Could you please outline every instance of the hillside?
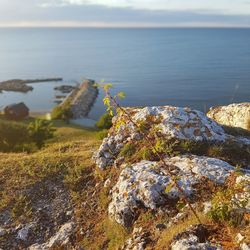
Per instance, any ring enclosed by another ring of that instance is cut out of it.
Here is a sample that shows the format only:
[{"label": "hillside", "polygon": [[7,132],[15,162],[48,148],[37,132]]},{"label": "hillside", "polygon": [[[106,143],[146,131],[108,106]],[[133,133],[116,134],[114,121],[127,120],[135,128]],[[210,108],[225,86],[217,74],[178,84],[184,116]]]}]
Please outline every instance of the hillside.
[{"label": "hillside", "polygon": [[[156,154],[151,149],[147,142],[128,120],[123,124],[117,127],[125,117],[117,116],[107,138],[103,140],[99,139],[99,132],[93,129],[86,129],[61,122],[53,123],[56,130],[55,137],[49,140],[42,149],[32,153],[0,153],[0,248],[9,249],[135,249],[248,249],[250,243],[249,186],[250,140],[249,133],[246,129],[222,126],[206,117],[202,112],[166,106],[162,107],[138,109],[127,109],[133,119],[144,120],[143,126],[150,135],[151,140],[161,151],[161,155],[171,168],[171,172],[184,191],[196,213],[193,213],[172,184],[169,173]],[[149,132],[161,125],[161,142]],[[233,197],[234,205],[230,204]],[[213,213],[206,213],[212,209]]]}]

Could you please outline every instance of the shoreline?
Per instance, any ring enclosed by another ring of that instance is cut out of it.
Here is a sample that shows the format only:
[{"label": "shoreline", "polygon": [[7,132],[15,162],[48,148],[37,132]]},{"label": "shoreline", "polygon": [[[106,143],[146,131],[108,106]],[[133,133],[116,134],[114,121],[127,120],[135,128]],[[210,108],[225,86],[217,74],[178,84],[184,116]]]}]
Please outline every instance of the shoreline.
[{"label": "shoreline", "polygon": [[0,82],[0,92],[5,91],[9,91],[26,93],[33,90],[33,87],[28,85],[29,84],[39,83],[46,82],[56,82],[63,81],[63,78],[43,78],[39,79],[24,79],[26,80],[18,79],[14,79],[3,81]]}]

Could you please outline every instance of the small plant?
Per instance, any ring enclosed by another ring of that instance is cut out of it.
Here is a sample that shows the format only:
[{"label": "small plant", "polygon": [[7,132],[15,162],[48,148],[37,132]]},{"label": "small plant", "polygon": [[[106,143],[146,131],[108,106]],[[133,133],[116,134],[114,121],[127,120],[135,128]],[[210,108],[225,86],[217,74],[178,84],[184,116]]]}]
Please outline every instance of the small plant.
[{"label": "small plant", "polygon": [[[187,204],[199,223],[201,223],[200,219],[189,200],[184,191],[179,185],[177,180],[171,171],[171,166],[166,161],[163,155],[158,150],[152,137],[149,133],[150,131],[147,130],[147,126],[143,125],[143,126],[138,122],[134,120],[130,113],[125,109],[119,105],[118,100],[125,98],[125,93],[121,92],[114,96],[111,95],[110,90],[113,84],[106,84],[100,85],[100,84],[96,86],[100,86],[105,92],[105,96],[103,100],[104,103],[107,107],[107,111],[110,115],[114,116],[114,113],[121,114],[121,118],[119,124],[116,124],[116,126],[120,126],[126,123],[125,118],[126,116],[127,122],[131,123],[136,129],[145,141],[148,146],[159,158],[159,161],[162,163],[173,182],[174,187],[179,191],[182,200]],[[131,156],[136,150],[136,146],[130,143],[124,147],[120,153],[125,156]],[[159,132],[156,127],[153,133],[158,140],[159,138],[158,134]],[[158,119],[161,120],[161,118]]]},{"label": "small plant", "polygon": [[245,183],[241,183],[237,184],[235,180],[236,180],[236,174],[239,174],[235,172],[235,176],[230,177],[232,180],[228,183],[228,187],[225,189],[221,188],[218,192],[216,192],[212,199],[212,208],[210,212],[208,214],[210,218],[216,222],[225,223],[230,225],[231,226],[239,226],[242,222],[244,218],[244,214],[246,213],[246,209],[245,209],[248,202],[248,198],[238,198],[239,194],[244,193],[244,187],[246,187]]},{"label": "small plant", "polygon": [[28,131],[30,136],[35,143],[38,148],[40,149],[44,144],[46,140],[52,138],[53,136],[54,129],[52,127],[52,123],[48,121],[40,119],[36,119],[35,121],[30,123],[28,127]]},{"label": "small plant", "polygon": [[104,113],[96,123],[96,127],[100,129],[108,129],[112,127],[112,120],[113,116],[111,115],[109,114],[111,113]]}]

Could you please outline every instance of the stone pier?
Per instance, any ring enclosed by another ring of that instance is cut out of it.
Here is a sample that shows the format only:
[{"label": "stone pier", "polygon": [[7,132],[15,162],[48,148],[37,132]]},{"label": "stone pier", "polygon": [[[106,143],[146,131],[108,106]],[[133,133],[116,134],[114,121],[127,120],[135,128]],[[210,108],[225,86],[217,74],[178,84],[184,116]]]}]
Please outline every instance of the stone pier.
[{"label": "stone pier", "polygon": [[82,84],[71,92],[60,105],[63,105],[65,102],[70,101],[71,105],[71,110],[73,114],[73,119],[77,119],[86,117],[90,111],[98,95],[98,89],[95,85],[95,81],[91,80],[84,80]]}]

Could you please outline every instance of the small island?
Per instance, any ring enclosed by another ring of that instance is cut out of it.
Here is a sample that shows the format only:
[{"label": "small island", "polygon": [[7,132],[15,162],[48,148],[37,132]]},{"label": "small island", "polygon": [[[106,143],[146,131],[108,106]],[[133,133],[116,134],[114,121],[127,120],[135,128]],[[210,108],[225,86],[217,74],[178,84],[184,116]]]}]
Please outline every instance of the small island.
[{"label": "small island", "polygon": [[36,83],[47,82],[55,82],[64,80],[61,78],[44,78],[42,79],[29,79],[25,80],[19,79],[14,79],[0,82],[0,92],[5,91],[9,91],[26,93],[33,90],[33,87],[26,84]]}]

